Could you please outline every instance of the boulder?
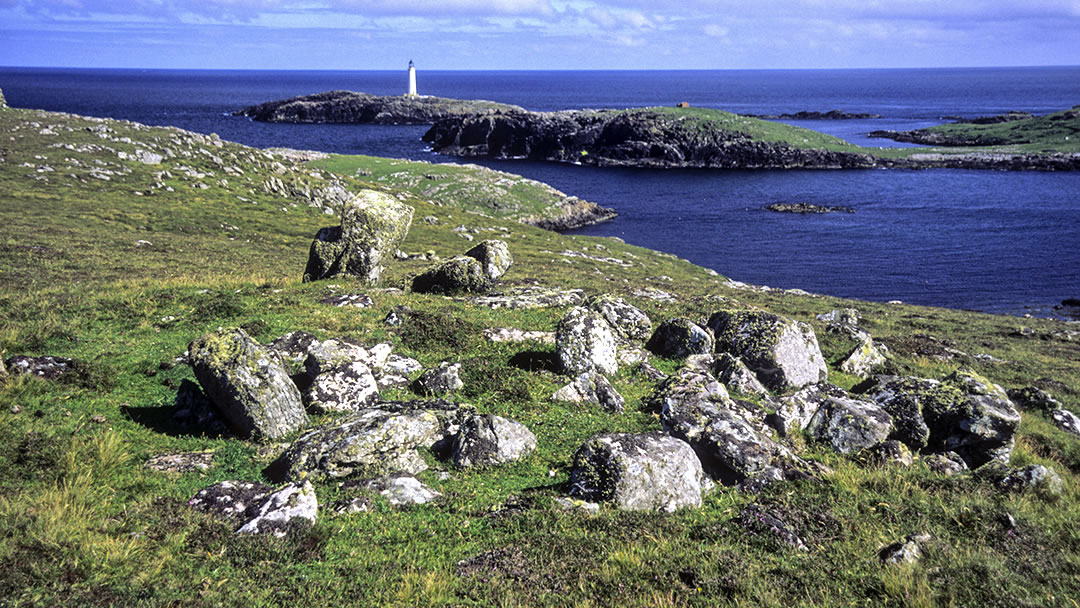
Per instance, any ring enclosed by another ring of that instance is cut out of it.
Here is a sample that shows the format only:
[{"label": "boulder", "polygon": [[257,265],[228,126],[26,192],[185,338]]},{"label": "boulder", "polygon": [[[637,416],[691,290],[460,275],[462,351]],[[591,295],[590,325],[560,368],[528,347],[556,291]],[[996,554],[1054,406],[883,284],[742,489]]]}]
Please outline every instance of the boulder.
[{"label": "boulder", "polygon": [[483,264],[474,258],[466,256],[456,256],[434,267],[415,277],[412,282],[412,291],[419,293],[427,293],[447,295],[454,295],[464,293],[480,293],[488,291],[492,285],[492,281],[486,273]]},{"label": "boulder", "polygon": [[385,364],[390,355],[391,348],[389,344],[379,344],[369,349],[344,340],[331,339],[321,342],[315,342],[308,349],[309,354],[305,362],[305,369],[311,379],[315,379],[320,375],[354,363],[361,363],[372,370],[381,369]]},{"label": "boulder", "polygon": [[829,397],[818,408],[805,429],[816,439],[830,445],[833,449],[842,454],[850,454],[879,445],[885,441],[892,429],[892,417],[886,412],[872,402],[840,397]]},{"label": "boulder", "polygon": [[1009,389],[1007,392],[1008,397],[1019,409],[1023,410],[1049,412],[1062,408],[1061,403],[1056,400],[1051,394],[1037,387],[1031,386],[1015,389]]},{"label": "boulder", "polygon": [[402,243],[409,230],[414,210],[388,194],[372,190],[362,190],[344,204],[341,226],[320,229],[311,245],[308,262],[304,274],[304,281],[318,280],[338,276],[354,277],[369,285],[377,284],[383,269],[382,263],[384,258],[390,258]]},{"label": "boulder", "polygon": [[[366,490],[377,493],[382,496],[393,506],[402,506],[426,504],[441,496],[439,492],[433,490],[411,475],[398,473],[368,480],[355,484]],[[348,505],[351,507],[355,502]]]},{"label": "boulder", "polygon": [[1064,431],[1080,437],[1080,417],[1067,410],[1061,409],[1051,411],[1051,418],[1057,427]]},{"label": "boulder", "polygon": [[608,375],[617,373],[617,347],[613,332],[607,322],[597,313],[586,308],[578,306],[570,309],[558,325],[556,331],[556,354],[563,372],[574,376],[593,371]]},{"label": "boulder", "polygon": [[314,489],[308,481],[288,485],[277,491],[263,484],[238,481],[224,481],[200,490],[188,503],[192,508],[217,515],[237,525],[236,532],[254,534],[269,533],[279,537],[284,536],[298,522],[313,523],[317,518],[318,504]]},{"label": "boulder", "polygon": [[481,242],[467,251],[465,255],[475,259],[481,263],[484,273],[490,281],[496,281],[509,269],[513,262],[507,243],[501,240],[492,239]]},{"label": "boulder", "polygon": [[312,478],[337,478],[353,475],[377,475],[400,471],[414,474],[426,470],[427,466],[415,448],[430,447],[457,433],[457,412],[450,403],[443,401],[426,403],[424,408],[398,407],[391,403],[379,403],[378,407],[347,416],[306,433],[291,444],[268,469],[267,473],[273,478],[294,480],[306,475]]},{"label": "boulder", "polygon": [[932,539],[927,535],[910,535],[904,539],[880,549],[878,556],[882,564],[896,566],[915,563],[919,561],[922,557],[922,551],[921,546],[929,542]]},{"label": "boulder", "polygon": [[663,321],[656,329],[646,344],[646,348],[655,354],[665,357],[678,359],[697,354],[704,354],[713,352],[714,346],[713,336],[707,331],[689,319],[683,318],[674,318]]},{"label": "boulder", "polygon": [[555,392],[552,396],[552,400],[576,403],[596,403],[606,410],[613,413],[622,413],[625,409],[625,400],[602,374],[595,372],[587,372],[576,377],[572,382]]},{"label": "boulder", "polygon": [[806,386],[798,391],[779,399],[779,406],[774,413],[768,416],[767,421],[781,436],[787,436],[800,431],[807,426],[814,415],[824,402],[830,398],[849,398],[848,393],[838,386],[826,383],[819,383]]},{"label": "boulder", "polygon": [[221,412],[229,425],[237,434],[265,440],[277,439],[306,426],[308,419],[299,392],[277,354],[253,341],[241,328],[210,333],[192,342],[188,347],[191,366],[205,393]]},{"label": "boulder", "polygon": [[461,364],[457,363],[451,364],[443,361],[438,367],[423,372],[414,384],[414,388],[419,394],[427,396],[446,396],[464,387],[463,383],[459,376]]},{"label": "boulder", "polygon": [[871,338],[867,337],[859,343],[840,364],[839,369],[846,373],[862,377],[868,376],[887,362],[886,358]]},{"label": "boulder", "polygon": [[766,312],[756,311],[719,311],[710,317],[708,327],[714,334],[717,352],[727,352],[741,359],[758,377],[766,386],[776,389],[796,388],[827,380],[827,368],[815,334],[809,325]]},{"label": "boulder", "polygon": [[625,343],[641,343],[648,339],[652,333],[652,323],[648,315],[639,309],[627,303],[624,299],[608,294],[602,294],[588,298],[586,303],[587,307],[601,315],[613,330],[617,338]]},{"label": "boulder", "polygon": [[953,475],[969,470],[967,464],[959,455],[954,452],[947,452],[943,453],[936,453],[924,455],[922,458],[929,469],[937,473],[945,475]]},{"label": "boulder", "polygon": [[701,506],[703,490],[711,486],[703,472],[699,461],[689,444],[656,432],[643,434],[613,433],[593,436],[579,448],[574,457],[570,480],[570,494],[587,501],[613,502],[618,508],[629,510],[656,510],[672,512],[680,508]]},{"label": "boulder", "polygon": [[379,385],[370,368],[362,362],[352,362],[318,373],[305,393],[305,400],[311,409],[319,413],[356,411],[373,406],[380,398]]},{"label": "boulder", "polygon": [[930,430],[923,417],[923,405],[937,397],[940,385],[937,381],[913,377],[877,376],[865,388],[864,393],[867,398],[873,401],[893,417],[893,430],[890,437],[899,440],[913,450],[920,450],[927,446],[930,436]]},{"label": "boulder", "polygon": [[991,461],[1008,462],[1014,443],[1014,436],[1020,421],[1020,415],[1003,389],[969,370],[962,369],[955,372],[938,384],[923,404],[923,416],[930,431],[929,447],[937,451],[956,451],[972,469]]},{"label": "boulder", "polygon": [[876,464],[884,466],[891,466],[910,467],[913,463],[913,457],[911,452],[905,444],[895,439],[889,439],[871,449],[869,456],[871,461]]},{"label": "boulder", "polygon": [[488,414],[473,414],[461,421],[460,430],[454,441],[452,449],[452,460],[457,467],[493,466],[519,460],[536,449],[536,438],[523,424],[497,416]]},{"label": "boulder", "polygon": [[765,396],[769,395],[768,389],[760,382],[755,374],[740,360],[729,353],[721,353],[716,356],[712,367],[714,375],[731,391],[745,395],[760,395]]},{"label": "boulder", "polygon": [[271,342],[268,347],[278,354],[290,375],[294,375],[305,372],[305,363],[312,347],[321,343],[313,334],[303,331],[293,331]]}]

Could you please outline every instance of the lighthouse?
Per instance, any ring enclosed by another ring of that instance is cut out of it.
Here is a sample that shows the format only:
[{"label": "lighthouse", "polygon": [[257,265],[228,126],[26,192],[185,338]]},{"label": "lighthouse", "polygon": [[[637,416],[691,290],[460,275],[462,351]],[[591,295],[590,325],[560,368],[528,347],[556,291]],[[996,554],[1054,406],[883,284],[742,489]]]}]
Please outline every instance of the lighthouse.
[{"label": "lighthouse", "polygon": [[412,97],[417,97],[416,73],[413,61],[410,59],[408,66],[408,91],[407,96]]}]

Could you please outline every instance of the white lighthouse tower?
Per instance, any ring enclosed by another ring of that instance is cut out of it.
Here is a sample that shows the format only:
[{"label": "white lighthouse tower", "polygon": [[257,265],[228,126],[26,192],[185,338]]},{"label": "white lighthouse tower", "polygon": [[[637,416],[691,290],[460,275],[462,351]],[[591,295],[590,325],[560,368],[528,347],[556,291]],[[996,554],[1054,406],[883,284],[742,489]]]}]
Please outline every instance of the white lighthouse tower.
[{"label": "white lighthouse tower", "polygon": [[408,66],[408,91],[407,96],[412,97],[418,96],[417,92],[416,77],[416,73],[413,61],[410,59]]}]

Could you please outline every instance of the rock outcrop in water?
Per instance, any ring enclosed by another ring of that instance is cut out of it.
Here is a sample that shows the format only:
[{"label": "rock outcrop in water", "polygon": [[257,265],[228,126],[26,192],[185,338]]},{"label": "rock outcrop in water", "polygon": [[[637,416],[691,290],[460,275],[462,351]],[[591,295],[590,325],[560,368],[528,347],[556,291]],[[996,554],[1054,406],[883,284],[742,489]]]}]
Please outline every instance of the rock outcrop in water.
[{"label": "rock outcrop in water", "polygon": [[716,122],[660,109],[641,109],[632,111],[594,110],[551,112],[511,112],[443,119],[437,122],[423,137],[438,153],[470,157],[515,158],[578,163],[591,165],[663,168],[867,168],[875,165],[874,158],[865,154],[796,147],[788,143],[757,139],[743,132],[721,128]]},{"label": "rock outcrop in water", "polygon": [[352,91],[337,90],[288,99],[272,101],[238,110],[233,115],[249,117],[259,121],[293,123],[359,123],[394,124],[430,124],[442,119],[495,112],[525,111],[517,106],[481,100],[463,100],[424,96],[378,96]]}]

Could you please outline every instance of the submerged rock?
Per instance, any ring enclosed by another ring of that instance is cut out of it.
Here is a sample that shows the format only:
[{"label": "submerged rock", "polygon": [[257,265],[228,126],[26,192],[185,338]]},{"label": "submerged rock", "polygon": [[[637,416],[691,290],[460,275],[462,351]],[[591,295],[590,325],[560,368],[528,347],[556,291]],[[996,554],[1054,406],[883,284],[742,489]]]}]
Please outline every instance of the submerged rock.
[{"label": "submerged rock", "polygon": [[305,282],[340,276],[352,277],[370,285],[377,285],[383,269],[383,258],[390,258],[399,247],[407,234],[412,220],[413,209],[387,194],[372,190],[363,190],[345,203],[340,226],[320,229],[312,244],[304,277]]}]

